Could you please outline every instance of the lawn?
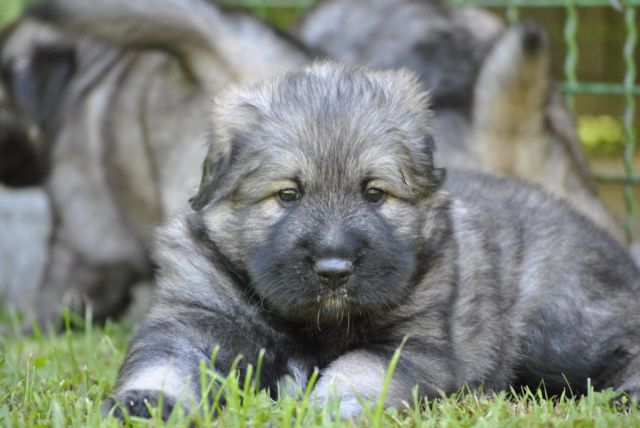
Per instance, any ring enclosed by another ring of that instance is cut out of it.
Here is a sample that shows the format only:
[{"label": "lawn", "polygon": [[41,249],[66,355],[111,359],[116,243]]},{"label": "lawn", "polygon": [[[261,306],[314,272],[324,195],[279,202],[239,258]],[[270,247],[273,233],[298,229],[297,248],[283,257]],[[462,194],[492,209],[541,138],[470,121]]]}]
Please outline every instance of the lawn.
[{"label": "lawn", "polygon": [[[613,392],[593,393],[581,399],[560,398],[546,399],[541,391],[512,395],[501,393],[492,397],[463,393],[421,404],[412,403],[408,408],[383,410],[375,404],[357,421],[343,421],[332,418],[336,403],[330,403],[323,408],[316,407],[306,399],[304,391],[297,398],[289,394],[274,402],[265,391],[255,392],[251,384],[239,385],[234,376],[229,376],[222,382],[228,405],[217,412],[207,406],[194,410],[190,416],[174,412],[166,425],[158,419],[148,421],[136,419],[125,422],[126,426],[188,426],[192,421],[197,426],[257,426],[310,427],[321,426],[477,427],[547,427],[554,426],[601,427],[605,426],[640,427],[640,410],[635,406],[612,406]],[[101,404],[113,387],[117,369],[123,357],[127,339],[133,329],[126,323],[108,323],[100,328],[84,320],[67,321],[68,328],[60,334],[38,332],[28,337],[17,333],[15,317],[5,316],[2,325],[5,330],[0,339],[0,427],[96,427],[122,426],[118,419],[101,417]]]}]

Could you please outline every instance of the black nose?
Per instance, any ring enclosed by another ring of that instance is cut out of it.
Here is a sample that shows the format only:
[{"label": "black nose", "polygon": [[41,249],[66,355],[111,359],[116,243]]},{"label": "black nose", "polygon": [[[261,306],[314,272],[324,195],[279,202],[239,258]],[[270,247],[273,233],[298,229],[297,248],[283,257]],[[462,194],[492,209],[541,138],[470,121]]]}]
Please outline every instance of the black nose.
[{"label": "black nose", "polygon": [[326,281],[330,286],[335,287],[344,284],[344,283],[352,273],[353,267],[352,263],[348,260],[339,258],[324,258],[316,261],[314,268],[315,273],[324,281]]}]

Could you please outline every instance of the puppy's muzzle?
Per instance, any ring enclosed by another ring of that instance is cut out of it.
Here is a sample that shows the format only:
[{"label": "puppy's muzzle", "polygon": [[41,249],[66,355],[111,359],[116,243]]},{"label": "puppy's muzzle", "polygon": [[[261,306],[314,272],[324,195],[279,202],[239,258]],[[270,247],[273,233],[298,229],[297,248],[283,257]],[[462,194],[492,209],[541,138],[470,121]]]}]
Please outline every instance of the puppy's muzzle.
[{"label": "puppy's muzzle", "polygon": [[316,261],[314,265],[314,271],[320,280],[322,284],[327,286],[334,290],[339,287],[344,286],[353,272],[353,266],[352,262],[346,259],[338,258],[323,258]]}]

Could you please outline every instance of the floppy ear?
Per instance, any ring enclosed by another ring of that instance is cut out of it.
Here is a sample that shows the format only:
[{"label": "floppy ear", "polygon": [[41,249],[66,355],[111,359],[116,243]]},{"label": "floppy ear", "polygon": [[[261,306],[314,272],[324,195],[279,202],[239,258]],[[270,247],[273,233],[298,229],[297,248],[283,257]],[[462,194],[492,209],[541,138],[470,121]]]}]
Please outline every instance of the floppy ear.
[{"label": "floppy ear", "polygon": [[229,140],[223,140],[213,137],[210,144],[208,153],[203,164],[203,171],[200,185],[197,195],[190,199],[191,207],[196,211],[215,204],[220,201],[231,198],[239,183],[248,175],[260,167],[261,163],[260,157],[254,155],[259,152],[249,147],[250,143],[249,139],[239,132]]},{"label": "floppy ear", "polygon": [[440,188],[445,177],[445,170],[441,168],[436,168],[434,164],[434,152],[436,148],[433,124],[434,117],[430,105],[430,93],[425,91],[423,85],[415,73],[402,69],[400,70],[383,72],[387,85],[391,85],[393,91],[399,98],[401,107],[397,110],[402,113],[396,118],[397,122],[403,124],[405,129],[409,129],[412,136],[407,142],[411,153],[413,165],[411,173],[416,182],[417,187],[431,194]]},{"label": "floppy ear", "polygon": [[[198,192],[196,195],[189,200],[192,208],[197,211],[200,210],[216,199],[221,199],[221,196],[215,197],[217,193],[221,193],[222,185],[225,177],[229,172],[232,161],[233,151],[231,147],[227,150],[222,150],[217,146],[215,141],[210,141],[207,155],[203,163],[203,167],[202,176]],[[210,139],[215,140],[214,135]]]},{"label": "floppy ear", "polygon": [[437,190],[442,186],[446,177],[446,172],[445,168],[436,168],[434,164],[434,159],[433,155],[436,148],[435,140],[432,135],[428,134],[424,138],[422,143],[425,156],[422,160],[420,167],[423,169],[423,174],[426,178],[424,184],[430,193]]},{"label": "floppy ear", "polygon": [[[193,210],[200,210],[206,206],[213,204],[230,196],[243,178],[260,166],[260,158],[255,156],[256,148],[252,143],[252,135],[256,132],[255,127],[260,121],[260,110],[253,101],[254,96],[251,90],[247,91],[242,87],[233,87],[218,95],[213,107],[212,112],[213,129],[209,138],[209,149],[203,164],[202,178],[198,192],[190,201]],[[245,152],[249,152],[249,156],[244,156]]]}]

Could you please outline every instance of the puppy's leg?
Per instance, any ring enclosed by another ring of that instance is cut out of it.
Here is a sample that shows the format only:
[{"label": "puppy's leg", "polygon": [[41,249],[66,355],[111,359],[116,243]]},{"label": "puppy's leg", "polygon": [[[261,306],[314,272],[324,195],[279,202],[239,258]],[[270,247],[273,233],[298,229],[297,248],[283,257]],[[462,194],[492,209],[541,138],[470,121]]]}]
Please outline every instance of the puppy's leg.
[{"label": "puppy's leg", "polygon": [[147,320],[131,343],[124,363],[120,371],[117,385],[112,398],[106,401],[103,408],[105,414],[115,407],[114,416],[122,418],[124,411],[131,416],[150,417],[147,405],[154,407],[162,402],[163,417],[167,418],[178,400],[187,408],[197,404],[200,393],[199,382],[199,365],[201,360],[209,361],[211,357],[206,351],[214,349],[207,344],[198,344],[197,336],[205,332],[187,331],[187,327],[191,322],[188,318],[178,317],[167,314],[166,319],[152,318]]},{"label": "puppy's leg", "polygon": [[613,385],[616,389],[624,392],[632,396],[636,397],[636,399],[640,401],[640,354],[636,354],[629,362],[616,378]]},{"label": "puppy's leg", "polygon": [[[385,379],[395,349],[388,347],[367,348],[350,352],[333,361],[323,372],[315,388],[315,397],[318,402],[322,403],[334,397],[340,400],[340,417],[347,419],[357,418],[363,410],[363,402],[375,403],[382,395]],[[412,390],[417,384],[420,396],[435,397],[452,391],[456,388],[452,365],[453,358],[444,358],[439,354],[418,353],[406,348],[402,352],[389,385],[385,399],[385,406],[400,406],[405,402],[410,403],[412,398]]]},{"label": "puppy's leg", "polygon": [[[226,377],[238,355],[243,356],[237,367],[241,382],[249,364],[256,366],[261,350],[266,349],[263,356],[260,385],[271,388],[288,370],[287,361],[280,352],[291,348],[271,329],[256,316],[252,318],[238,309],[225,311],[214,308],[206,308],[172,302],[161,302],[156,305],[155,310],[147,320],[132,341],[120,372],[113,398],[105,403],[105,414],[117,405],[120,410],[114,411],[114,415],[121,416],[122,409],[132,416],[149,417],[147,402],[152,406],[162,402],[163,417],[167,417],[177,402],[187,410],[198,404],[202,398],[210,400],[216,393],[216,384],[208,396],[202,397],[200,365],[202,361],[222,376]],[[216,351],[213,367],[210,360]]]},{"label": "puppy's leg", "polygon": [[163,406],[159,410],[163,419],[167,421],[176,403],[173,398],[161,396],[159,392],[155,390],[133,390],[127,392],[116,399],[110,397],[103,403],[103,414],[106,416],[113,408],[113,415],[120,420],[124,419],[124,414],[147,418],[152,417],[149,408]]}]

